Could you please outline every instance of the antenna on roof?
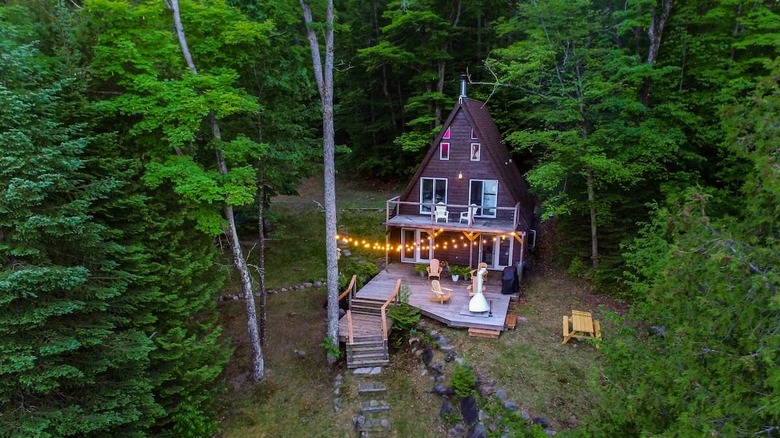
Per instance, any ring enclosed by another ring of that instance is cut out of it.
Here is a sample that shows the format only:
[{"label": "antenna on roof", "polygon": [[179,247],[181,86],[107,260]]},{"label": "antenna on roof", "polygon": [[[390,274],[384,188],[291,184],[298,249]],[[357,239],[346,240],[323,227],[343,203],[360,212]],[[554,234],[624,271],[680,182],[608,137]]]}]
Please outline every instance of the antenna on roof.
[{"label": "antenna on roof", "polygon": [[460,92],[459,103],[462,103],[463,99],[467,97],[466,92],[467,76],[464,74],[460,76]]}]

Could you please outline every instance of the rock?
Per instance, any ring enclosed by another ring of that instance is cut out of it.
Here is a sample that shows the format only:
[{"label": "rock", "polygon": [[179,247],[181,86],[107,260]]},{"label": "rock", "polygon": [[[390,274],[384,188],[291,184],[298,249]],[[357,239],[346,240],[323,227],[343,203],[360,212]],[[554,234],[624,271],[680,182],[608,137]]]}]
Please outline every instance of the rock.
[{"label": "rock", "polygon": [[438,331],[436,330],[430,330],[429,335],[432,337],[436,337],[438,335]]},{"label": "rock", "polygon": [[518,317],[517,319],[517,323],[521,323],[524,324],[528,322],[528,319],[525,317]]},{"label": "rock", "polygon": [[440,413],[439,413],[442,418],[446,418],[446,416],[455,412],[455,409],[449,401],[450,400],[444,399],[440,408]]},{"label": "rock", "polygon": [[530,417],[529,413],[523,410],[522,410],[520,414],[523,419],[527,421],[531,418]]},{"label": "rock", "polygon": [[323,286],[323,282],[321,281],[316,281],[312,284],[314,284],[314,287],[321,287]]},{"label": "rock", "polygon": [[444,359],[444,360],[446,363],[450,363],[451,362],[457,358],[457,353],[454,351],[449,351]]},{"label": "rock", "polygon": [[340,318],[346,315],[346,310],[340,308],[339,311],[339,318]]},{"label": "rock", "polygon": [[353,375],[366,375],[370,374],[373,368],[371,367],[360,367],[362,368],[357,368],[353,370]]},{"label": "rock", "polygon": [[280,292],[288,292],[288,289],[284,287],[280,289]]},{"label": "rock", "polygon": [[437,384],[433,387],[432,391],[438,395],[443,396],[447,396],[452,395],[455,393],[453,389],[440,384]]},{"label": "rock", "polygon": [[364,416],[361,415],[353,417],[353,423],[356,430],[360,429],[365,425],[366,419]]},{"label": "rock", "polygon": [[455,360],[455,363],[462,366],[463,365],[465,365],[465,359],[461,357],[457,357]]},{"label": "rock", "polygon": [[512,401],[506,401],[504,404],[504,408],[510,411],[513,411],[517,409],[517,404]]},{"label": "rock", "polygon": [[334,388],[333,392],[336,397],[340,396],[340,386],[339,386],[335,388]]},{"label": "rock", "polygon": [[381,374],[382,368],[380,367],[374,367],[370,370],[369,375],[377,375]]},{"label": "rock", "polygon": [[664,337],[668,329],[664,326],[651,326],[650,329],[650,333],[657,336],[662,337]]},{"label": "rock", "polygon": [[464,424],[462,423],[458,423],[452,428],[448,431],[448,436],[451,437],[459,437],[463,436],[466,432],[466,428]]},{"label": "rock", "polygon": [[472,394],[471,396],[461,399],[461,414],[464,420],[467,425],[472,426],[477,423],[479,414],[479,408],[475,398]]},{"label": "rock", "polygon": [[430,345],[426,345],[425,347],[422,355],[423,361],[426,366],[430,365],[431,362],[433,358],[433,351]]},{"label": "rock", "polygon": [[340,398],[334,398],[333,402],[334,410],[338,412],[341,408],[341,402]]},{"label": "rock", "polygon": [[294,352],[297,356],[302,358],[306,356],[306,351],[304,350],[294,350]]},{"label": "rock", "polygon": [[313,287],[313,283],[309,282],[304,282],[302,286],[305,288],[309,288]]},{"label": "rock", "polygon": [[380,422],[380,426],[384,428],[388,428],[390,425],[390,421],[387,419],[382,419]]},{"label": "rock", "polygon": [[496,392],[496,396],[502,401],[505,401],[507,397],[507,393],[506,392],[503,388],[499,388]]},{"label": "rock", "polygon": [[547,435],[548,436],[554,436],[558,433],[554,430],[549,429],[545,429],[544,431]]},{"label": "rock", "polygon": [[342,373],[338,373],[335,377],[334,380],[335,382],[339,382],[339,383],[343,380],[343,376]]},{"label": "rock", "polygon": [[448,344],[440,346],[440,350],[444,352],[452,352],[455,350],[455,346],[454,346],[450,344]]},{"label": "rock", "polygon": [[479,421],[483,423],[490,418],[489,414],[485,411],[480,409],[478,415]]},{"label": "rock", "polygon": [[487,433],[483,424],[482,423],[478,423],[470,429],[467,435],[467,438],[487,438]]},{"label": "rock", "polygon": [[532,424],[536,424],[540,425],[543,429],[547,429],[549,426],[549,422],[546,418],[542,417],[536,417],[532,420]]},{"label": "rock", "polygon": [[436,374],[437,375],[443,375],[444,365],[443,363],[438,363],[433,365],[430,368],[431,372]]}]

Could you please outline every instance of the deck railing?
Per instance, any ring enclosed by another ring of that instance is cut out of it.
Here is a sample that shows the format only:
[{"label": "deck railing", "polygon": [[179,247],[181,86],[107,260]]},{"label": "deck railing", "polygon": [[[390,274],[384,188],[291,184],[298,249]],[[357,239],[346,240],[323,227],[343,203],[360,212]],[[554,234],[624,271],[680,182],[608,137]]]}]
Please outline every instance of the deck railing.
[{"label": "deck railing", "polygon": [[337,300],[340,304],[340,301],[346,296],[348,296],[349,304],[351,307],[351,300],[354,295],[354,291],[356,283],[356,275],[353,275],[348,286],[347,287],[339,296]]},{"label": "deck railing", "polygon": [[386,317],[386,310],[388,305],[392,302],[397,302],[397,297],[400,289],[401,281],[400,277],[397,281],[393,292],[381,308],[381,321],[383,337],[384,342],[387,342],[388,338],[388,331]]},{"label": "deck railing", "polygon": [[[444,205],[449,214],[459,214],[466,211],[474,206],[462,204],[433,204],[417,202],[400,201],[398,196],[389,199],[386,203],[386,223],[400,214],[400,209],[402,205],[414,206],[416,212],[419,212],[421,206],[426,205],[430,206],[430,210],[429,215],[431,224],[436,224],[435,209],[437,205]],[[498,218],[498,212],[501,211],[511,212],[513,224],[516,228],[520,220],[520,201],[514,207],[508,207],[498,206],[489,208],[497,211],[496,218],[485,216],[476,216],[472,217],[472,226],[475,219],[494,220]],[[476,208],[482,208],[480,205]]]}]

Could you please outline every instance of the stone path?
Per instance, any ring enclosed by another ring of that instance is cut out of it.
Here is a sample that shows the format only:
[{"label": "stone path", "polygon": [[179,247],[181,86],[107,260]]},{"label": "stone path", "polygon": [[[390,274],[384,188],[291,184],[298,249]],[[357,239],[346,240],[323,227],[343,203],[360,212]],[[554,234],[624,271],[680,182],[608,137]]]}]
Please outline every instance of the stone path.
[{"label": "stone path", "polygon": [[371,381],[364,381],[358,383],[359,413],[353,417],[353,422],[355,429],[361,437],[372,437],[391,436],[392,424],[390,417],[390,405],[385,399],[387,393],[387,389],[385,385],[379,382]]}]

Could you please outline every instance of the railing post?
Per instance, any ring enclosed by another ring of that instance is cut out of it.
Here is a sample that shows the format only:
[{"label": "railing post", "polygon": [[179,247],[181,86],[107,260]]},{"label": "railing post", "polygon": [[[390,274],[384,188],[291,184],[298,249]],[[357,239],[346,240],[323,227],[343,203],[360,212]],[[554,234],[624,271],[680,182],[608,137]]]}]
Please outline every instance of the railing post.
[{"label": "railing post", "polygon": [[351,310],[347,310],[346,317],[347,315],[348,336],[348,344],[354,344],[354,340],[352,318]]}]

